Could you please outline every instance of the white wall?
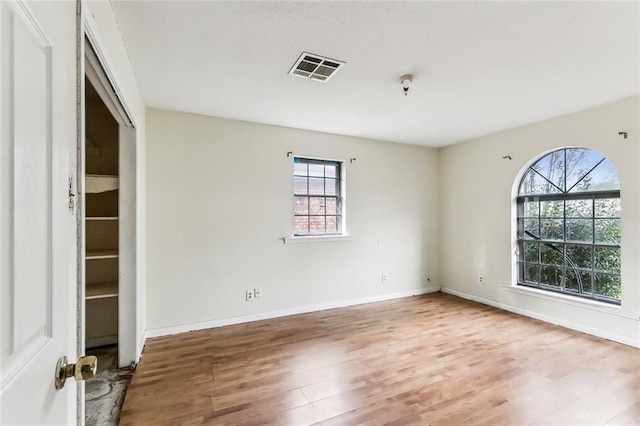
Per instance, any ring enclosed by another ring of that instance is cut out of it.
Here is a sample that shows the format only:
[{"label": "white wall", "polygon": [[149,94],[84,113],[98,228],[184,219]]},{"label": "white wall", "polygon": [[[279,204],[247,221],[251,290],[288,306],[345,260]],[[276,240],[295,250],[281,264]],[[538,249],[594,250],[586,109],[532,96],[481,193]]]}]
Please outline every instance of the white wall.
[{"label": "white wall", "polygon": [[[441,149],[440,165],[441,269],[443,290],[576,329],[636,346],[640,345],[640,323],[637,316],[640,311],[640,190],[640,152],[639,145],[640,97],[633,97],[600,107],[484,137]],[[617,168],[621,182],[622,216],[622,307],[604,307],[590,303],[567,301],[557,297],[538,296],[535,292],[512,288],[512,273],[515,263],[512,207],[514,203],[513,186],[519,172],[535,158],[548,151],[567,146],[580,146],[595,150],[605,155]],[[628,140],[618,135],[619,130],[628,132]],[[485,285],[477,283],[480,275],[485,277]],[[501,158],[506,155],[512,156],[512,161]]]},{"label": "white wall", "polygon": [[[152,109],[147,109],[147,203],[148,249],[147,328],[164,329],[186,324],[183,329],[198,328],[216,320],[363,299],[425,292],[428,276],[433,287],[439,284],[438,209],[438,151],[433,149]],[[292,233],[292,158],[286,158],[289,150],[295,155],[345,160],[347,224],[352,240],[335,242],[284,244],[282,238]],[[251,302],[245,302],[245,289],[262,287],[262,298]],[[388,283],[381,283],[382,273],[388,274]],[[348,160],[354,157],[358,160],[352,165]]]},{"label": "white wall", "polygon": [[113,80],[125,107],[134,123],[136,130],[136,177],[137,211],[136,226],[138,246],[137,250],[137,271],[136,288],[126,297],[135,297],[135,313],[128,312],[129,317],[124,319],[129,325],[132,335],[120,336],[121,365],[130,363],[123,361],[124,355],[131,360],[137,360],[141,352],[145,328],[146,306],[146,296],[145,291],[146,281],[145,242],[146,238],[145,217],[145,135],[146,128],[145,119],[146,110],[144,102],[140,93],[110,2],[103,1],[97,2],[83,1],[82,5],[86,28],[98,51],[98,56],[105,61],[107,72]]}]

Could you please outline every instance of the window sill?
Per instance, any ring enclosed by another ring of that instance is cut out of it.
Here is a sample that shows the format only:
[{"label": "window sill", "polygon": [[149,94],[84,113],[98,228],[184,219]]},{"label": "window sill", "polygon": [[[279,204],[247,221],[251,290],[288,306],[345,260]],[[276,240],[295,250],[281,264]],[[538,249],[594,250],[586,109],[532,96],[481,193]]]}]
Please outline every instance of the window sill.
[{"label": "window sill", "polygon": [[631,319],[638,319],[638,316],[632,313],[623,311],[621,305],[615,305],[604,302],[590,300],[563,294],[557,294],[524,286],[504,284],[502,286],[505,291],[526,295],[550,301],[562,303],[573,306],[590,309],[596,311]]},{"label": "window sill", "polygon": [[352,240],[352,237],[348,235],[331,235],[329,236],[304,236],[286,237],[282,238],[284,244],[301,243],[308,243],[331,242],[339,242],[348,241]]}]

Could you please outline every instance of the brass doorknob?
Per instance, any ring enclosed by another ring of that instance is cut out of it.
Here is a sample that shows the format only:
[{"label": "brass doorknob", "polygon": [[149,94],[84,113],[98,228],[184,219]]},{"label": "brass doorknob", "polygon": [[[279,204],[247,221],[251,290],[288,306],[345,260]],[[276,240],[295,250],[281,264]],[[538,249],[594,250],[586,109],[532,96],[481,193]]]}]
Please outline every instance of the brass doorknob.
[{"label": "brass doorknob", "polygon": [[55,386],[58,390],[63,388],[67,378],[73,377],[77,381],[86,380],[94,377],[97,372],[97,356],[81,356],[75,364],[67,364],[67,359],[65,355],[58,360],[56,367],[55,380]]}]

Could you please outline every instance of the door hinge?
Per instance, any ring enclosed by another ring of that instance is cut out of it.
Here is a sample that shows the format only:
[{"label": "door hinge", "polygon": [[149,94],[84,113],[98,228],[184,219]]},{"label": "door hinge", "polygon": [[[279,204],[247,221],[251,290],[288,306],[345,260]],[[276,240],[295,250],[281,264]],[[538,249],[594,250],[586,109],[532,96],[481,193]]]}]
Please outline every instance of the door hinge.
[{"label": "door hinge", "polygon": [[68,194],[69,200],[68,204],[69,210],[73,211],[75,207],[75,199],[76,195],[73,191],[73,177],[69,177],[69,183]]}]

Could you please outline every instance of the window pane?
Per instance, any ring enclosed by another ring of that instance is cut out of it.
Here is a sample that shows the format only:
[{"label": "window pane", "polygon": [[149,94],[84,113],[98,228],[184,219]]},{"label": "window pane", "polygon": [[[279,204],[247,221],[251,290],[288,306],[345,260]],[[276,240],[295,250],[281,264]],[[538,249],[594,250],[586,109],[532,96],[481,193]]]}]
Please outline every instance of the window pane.
[{"label": "window pane", "polygon": [[312,195],[324,195],[324,179],[322,178],[309,178],[309,194]]},{"label": "window pane", "polygon": [[309,218],[306,216],[295,216],[294,219],[294,233],[297,234],[305,234],[309,232]]},{"label": "window pane", "polygon": [[528,242],[523,242],[524,260],[525,262],[534,263],[538,263],[539,261],[538,247],[538,243]]},{"label": "window pane", "polygon": [[560,193],[561,191],[550,183],[537,173],[530,169],[525,175],[523,179],[519,190],[519,194],[522,195],[545,194]]},{"label": "window pane", "polygon": [[[526,239],[531,239],[540,238],[539,221],[538,219],[524,219],[524,230],[525,232],[523,237]],[[528,231],[531,234],[527,234]]]},{"label": "window pane", "polygon": [[550,246],[546,244],[540,244],[540,261],[544,264],[562,266],[563,264],[563,256],[562,247]]},{"label": "window pane", "polygon": [[294,212],[295,215],[304,215],[308,214],[309,210],[308,199],[307,197],[295,197],[294,199],[295,203]]},{"label": "window pane", "polygon": [[593,266],[592,263],[593,248],[589,246],[582,246],[566,245],[567,266],[574,268],[581,268],[592,269]]},{"label": "window pane", "polygon": [[595,294],[601,295],[617,299],[621,299],[621,281],[619,275],[601,274],[595,274]]},{"label": "window pane", "polygon": [[[568,191],[572,189],[575,185],[577,187],[570,192],[575,192],[579,187],[584,186],[586,182],[583,179],[587,173],[603,159],[602,155],[589,149],[579,148],[566,149],[566,158],[567,164],[566,168],[567,184],[566,190]],[[582,189],[583,191],[588,189]]]},{"label": "window pane", "polygon": [[620,243],[621,236],[620,219],[595,219],[595,239],[596,243]]},{"label": "window pane", "polygon": [[542,266],[540,269],[540,283],[547,286],[560,287],[562,282],[562,269],[548,266]]},{"label": "window pane", "polygon": [[607,272],[611,272],[619,274],[621,269],[620,248],[598,247],[594,248],[595,265],[595,269],[601,271]]},{"label": "window pane", "polygon": [[540,216],[544,218],[544,217],[549,218],[560,218],[564,217],[564,200],[555,200],[553,201],[540,201]]},{"label": "window pane", "polygon": [[337,185],[338,184],[338,180],[334,179],[326,179],[325,182],[325,194],[328,195],[338,195],[339,191]]},{"label": "window pane", "polygon": [[564,228],[562,219],[546,219],[541,221],[541,238],[548,240],[564,240]]},{"label": "window pane", "polygon": [[337,217],[335,216],[327,216],[326,219],[326,229],[327,233],[337,233],[338,231]]},{"label": "window pane", "polygon": [[566,231],[567,241],[584,242],[593,242],[593,221],[590,219],[566,219],[566,225],[567,229]]},{"label": "window pane", "polygon": [[620,200],[621,199],[617,198],[612,199],[595,199],[595,217],[603,217],[614,218],[620,217],[621,211]]},{"label": "window pane", "polygon": [[307,183],[308,179],[305,177],[294,177],[294,194],[302,195],[307,194]]},{"label": "window pane", "polygon": [[524,280],[526,283],[530,283],[537,284],[539,280],[539,276],[538,272],[539,269],[537,265],[533,265],[525,264],[524,267]]},{"label": "window pane", "polygon": [[618,177],[614,167],[606,158],[602,163],[601,163],[572,189],[570,193],[579,192],[592,191],[615,190],[620,189],[620,186]]},{"label": "window pane", "polygon": [[537,218],[539,213],[539,202],[537,201],[525,201],[524,204],[524,216],[527,217],[533,217]]},{"label": "window pane", "polygon": [[337,165],[333,164],[328,164],[326,165],[325,166],[325,177],[329,177],[334,178],[338,177],[337,174]]},{"label": "window pane", "polygon": [[320,164],[310,163],[308,164],[309,170],[309,176],[322,177],[324,177],[324,165]]},{"label": "window pane", "polygon": [[566,217],[588,218],[592,218],[592,212],[593,204],[592,200],[568,200],[564,203],[566,203]]},{"label": "window pane", "polygon": [[307,176],[307,164],[305,163],[300,163],[296,162],[295,164],[294,162],[294,175],[303,176]]},{"label": "window pane", "polygon": [[314,234],[321,233],[325,233],[325,217],[323,216],[313,216],[309,218],[310,233],[316,233]]},{"label": "window pane", "polygon": [[538,172],[548,180],[562,190],[565,190],[564,181],[565,172],[564,161],[564,150],[560,150],[551,153],[547,155],[534,164],[532,168]]},{"label": "window pane", "polygon": [[337,208],[337,200],[334,198],[326,198],[326,214],[336,214],[338,213]]},{"label": "window pane", "polygon": [[591,274],[590,272],[574,270],[575,269],[567,269],[565,279],[565,290],[569,292],[579,293],[577,294],[591,293],[592,284],[591,281]]},{"label": "window pane", "polygon": [[325,199],[322,197],[310,197],[309,202],[309,210],[311,215],[324,215],[325,213]]}]

